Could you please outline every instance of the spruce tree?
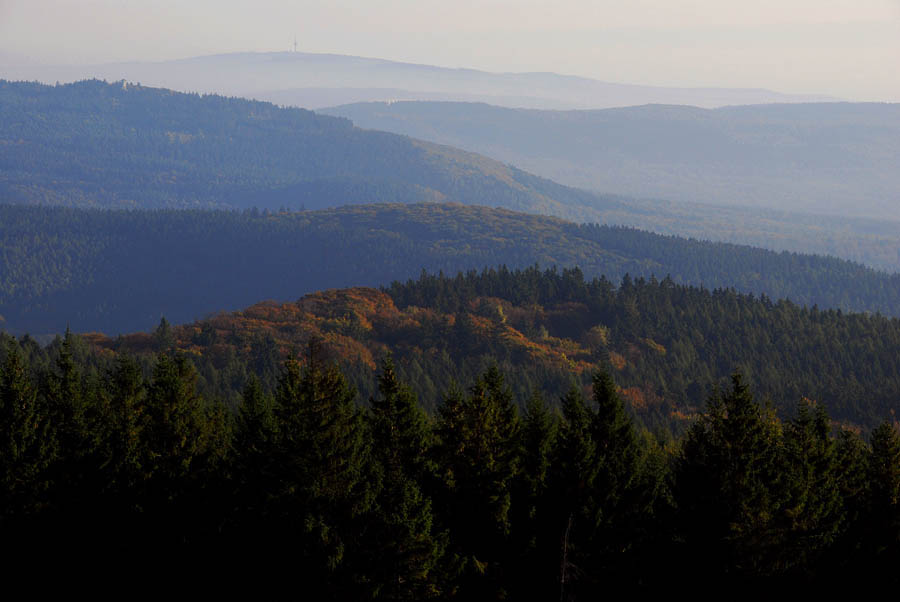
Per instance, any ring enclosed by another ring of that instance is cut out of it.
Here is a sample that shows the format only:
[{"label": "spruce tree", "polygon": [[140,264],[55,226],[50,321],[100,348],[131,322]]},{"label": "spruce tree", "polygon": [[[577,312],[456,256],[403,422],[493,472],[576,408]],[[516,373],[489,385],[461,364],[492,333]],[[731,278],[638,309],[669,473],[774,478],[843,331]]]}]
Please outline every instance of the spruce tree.
[{"label": "spruce tree", "polygon": [[282,538],[295,538],[289,547],[294,553],[295,562],[309,581],[309,587],[325,596],[352,597],[362,595],[355,588],[363,587],[364,576],[353,571],[361,569],[352,560],[362,553],[362,542],[366,540],[364,517],[372,505],[371,461],[360,410],[355,403],[355,393],[335,365],[323,366],[317,350],[312,346],[305,369],[294,359],[287,360],[276,393],[274,412],[277,428],[272,457],[278,479],[271,503],[273,526],[282,533]]},{"label": "spruce tree", "polygon": [[843,523],[843,511],[838,472],[836,446],[830,435],[831,429],[830,419],[822,406],[803,398],[798,405],[796,417],[787,424],[784,435],[784,479],[786,499],[779,517],[785,540],[778,563],[780,570],[808,574],[814,570],[819,558],[835,540]]},{"label": "spruce tree", "polygon": [[168,352],[174,348],[176,342],[174,336],[171,325],[164,316],[160,318],[160,322],[154,333],[154,340],[157,347],[157,351],[164,353]]},{"label": "spruce tree", "polygon": [[559,425],[557,415],[552,412],[539,392],[535,391],[527,402],[520,432],[521,471],[519,474],[517,490],[519,494],[518,507],[523,539],[519,539],[527,549],[534,549],[537,545],[537,527],[541,519],[541,512],[545,509],[554,449]]},{"label": "spruce tree", "polygon": [[139,503],[135,496],[147,475],[144,454],[144,429],[146,425],[147,393],[140,366],[134,358],[120,354],[105,380],[106,388],[100,466],[104,483],[103,492],[109,503],[120,512],[128,513],[134,510]]},{"label": "spruce tree", "polygon": [[504,596],[507,586],[503,578],[504,561],[511,555],[509,548],[511,524],[512,486],[518,471],[518,455],[515,447],[519,426],[517,413],[512,401],[512,396],[496,366],[492,366],[476,381],[466,397],[454,389],[447,395],[440,409],[437,430],[439,443],[437,452],[443,473],[445,488],[442,498],[442,516],[450,530],[454,550],[465,563],[466,577],[463,581],[461,595],[480,598]]},{"label": "spruce tree", "polygon": [[243,389],[242,402],[237,411],[235,422],[233,443],[236,475],[239,479],[249,478],[256,479],[266,470],[267,460],[278,435],[274,412],[274,400],[263,392],[259,379],[255,375],[251,375]]},{"label": "spruce tree", "polygon": [[167,486],[167,497],[175,496],[182,480],[190,478],[195,472],[195,462],[203,459],[209,435],[205,418],[204,402],[196,390],[196,374],[193,367],[184,355],[173,357],[161,353],[157,358],[148,392],[143,433],[145,468],[150,479]]},{"label": "spruce tree", "polygon": [[708,566],[710,580],[727,576],[754,577],[771,574],[777,569],[772,561],[783,542],[778,537],[774,520],[781,508],[783,497],[779,468],[780,425],[771,410],[758,405],[740,375],[732,376],[732,389],[727,392],[717,391],[708,402],[706,411],[689,430],[682,443],[675,469],[675,497],[679,510],[681,536],[689,546],[680,555]]},{"label": "spruce tree", "polygon": [[872,433],[870,442],[871,450],[868,469],[868,490],[869,548],[874,560],[873,569],[877,568],[879,572],[894,570],[900,560],[900,432],[895,424],[885,420]]},{"label": "spruce tree", "polygon": [[274,413],[274,400],[265,394],[256,375],[252,373],[243,390],[242,399],[235,419],[230,466],[231,495],[234,503],[229,528],[233,537],[239,538],[235,545],[255,546],[270,535],[266,530],[269,499],[277,485],[279,476],[277,468],[273,463],[273,455],[278,434]]},{"label": "spruce tree", "polygon": [[595,463],[599,466],[598,477],[594,484],[597,509],[597,528],[603,532],[601,539],[606,542],[609,550],[620,550],[632,544],[631,533],[627,532],[628,524],[632,517],[627,516],[634,510],[635,481],[638,476],[640,453],[634,428],[625,410],[624,404],[609,373],[604,370],[594,374],[592,390],[595,408],[590,429],[595,448]]},{"label": "spruce tree", "polygon": [[552,522],[552,509],[550,492],[553,456],[559,424],[559,416],[550,409],[539,392],[535,391],[526,404],[518,446],[521,459],[519,475],[514,485],[513,543],[516,553],[516,571],[509,576],[515,599],[529,597],[544,598],[553,594],[556,582],[556,572],[554,568],[557,556],[557,534]]},{"label": "spruce tree", "polygon": [[566,599],[597,594],[599,581],[622,578],[620,566],[624,563],[623,554],[634,545],[641,513],[649,495],[638,485],[646,485],[639,477],[641,453],[635,432],[611,376],[605,372],[599,372],[592,378],[592,407],[587,404],[579,388],[573,387],[562,401],[564,421],[559,436],[554,467],[555,520],[560,544],[558,581],[561,597]]},{"label": "spruce tree", "polygon": [[50,427],[50,417],[46,408],[41,405],[37,392],[30,380],[27,366],[15,341],[11,340],[8,344],[5,360],[0,371],[0,528],[7,534],[26,525],[22,521],[46,508],[47,504],[46,494],[50,485],[48,468],[53,460],[55,448]]},{"label": "spruce tree", "polygon": [[842,576],[848,574],[863,574],[871,568],[871,551],[868,546],[870,539],[869,529],[871,525],[869,518],[869,472],[870,450],[865,440],[857,433],[848,429],[841,429],[837,434],[835,445],[835,476],[841,500],[841,510],[842,522],[837,536],[817,568],[816,576],[824,582],[841,581]]},{"label": "spruce tree", "polygon": [[147,537],[171,537],[184,542],[186,532],[198,532],[197,517],[205,516],[202,499],[224,456],[226,432],[222,408],[209,407],[196,390],[196,373],[192,364],[184,355],[159,354],[148,389],[141,440],[142,446],[141,466],[144,476],[142,483],[141,499],[146,505],[149,532]]},{"label": "spruce tree", "polygon": [[596,503],[593,496],[600,467],[596,460],[596,444],[591,434],[593,415],[585,400],[580,388],[573,384],[561,401],[563,420],[561,424],[553,459],[554,469],[551,478],[551,489],[553,497],[552,514],[544,519],[551,522],[551,528],[555,535],[556,548],[553,585],[561,600],[574,599],[581,587],[586,573],[591,569],[590,564],[589,542],[593,533]]},{"label": "spruce tree", "polygon": [[388,357],[383,362],[378,381],[379,395],[370,400],[369,425],[372,438],[372,454],[378,469],[380,481],[373,511],[375,527],[372,531],[371,561],[376,598],[387,600],[419,600],[435,598],[439,593],[437,565],[443,553],[444,538],[435,532],[431,501],[423,492],[423,480],[429,470],[424,461],[428,457],[430,438],[425,415],[411,391],[397,379],[392,358]]},{"label": "spruce tree", "polygon": [[61,508],[81,512],[85,510],[82,506],[89,502],[83,498],[90,496],[88,479],[97,459],[94,455],[97,450],[99,433],[94,422],[98,416],[89,416],[90,396],[83,388],[82,379],[73,356],[73,336],[67,328],[59,349],[55,369],[46,376],[45,397],[54,430],[54,439],[58,447],[53,471],[55,505]]},{"label": "spruce tree", "polygon": [[273,397],[265,393],[261,382],[256,374],[251,373],[244,384],[241,394],[241,402],[235,412],[234,432],[235,436],[235,446],[261,454],[271,446],[277,431],[274,412],[275,404]]}]

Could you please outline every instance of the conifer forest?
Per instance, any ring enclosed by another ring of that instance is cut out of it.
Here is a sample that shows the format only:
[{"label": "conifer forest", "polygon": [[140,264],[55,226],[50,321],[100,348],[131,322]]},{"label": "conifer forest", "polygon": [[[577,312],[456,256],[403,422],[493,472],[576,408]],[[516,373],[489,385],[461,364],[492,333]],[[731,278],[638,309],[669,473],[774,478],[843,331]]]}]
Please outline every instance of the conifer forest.
[{"label": "conifer forest", "polygon": [[[470,3],[256,2],[92,2],[0,1],[0,538],[9,558],[0,571],[11,585],[38,572],[55,585],[64,569],[98,589],[111,573],[134,591],[199,582],[318,601],[585,601],[688,589],[721,593],[805,590],[900,582],[900,93],[896,76],[898,11],[854,4],[850,31],[840,2],[749,6],[696,0],[691,11],[657,0],[643,2]],[[250,44],[254,31],[279,36],[300,21],[290,52]],[[649,34],[654,38],[640,53],[623,50]],[[385,58],[356,55],[369,46],[385,50]],[[804,47],[824,30],[842,35]],[[851,53],[863,31],[864,53]]]}]

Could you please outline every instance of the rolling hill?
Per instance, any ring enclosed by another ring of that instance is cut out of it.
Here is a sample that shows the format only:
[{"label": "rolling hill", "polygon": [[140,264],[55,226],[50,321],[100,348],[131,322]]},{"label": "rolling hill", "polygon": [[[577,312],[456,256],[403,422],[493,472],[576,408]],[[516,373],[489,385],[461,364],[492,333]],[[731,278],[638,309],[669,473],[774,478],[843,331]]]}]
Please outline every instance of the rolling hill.
[{"label": "rolling hill", "polygon": [[[609,591],[664,588],[699,566],[715,586],[814,585],[889,574],[894,565],[899,435],[894,417],[900,397],[900,320],[803,308],[722,290],[710,291],[639,279],[585,281],[578,270],[543,272],[533,268],[419,278],[380,290],[361,287],[312,293],[291,304],[263,303],[187,325],[117,337],[65,335],[44,346],[0,333],[4,438],[15,443],[2,457],[8,485],[2,500],[4,538],[22,548],[51,545],[56,550],[82,549],[88,539],[100,556],[184,555],[229,563],[251,548],[261,564],[299,566],[305,589],[328,599],[395,598],[378,590],[398,573],[433,579],[455,600],[550,597],[560,588],[553,566],[571,550],[590,560],[578,599],[596,599]],[[475,576],[459,569],[463,545],[479,553]],[[482,559],[509,581],[498,584]],[[709,389],[736,368],[729,385]],[[436,577],[417,569],[425,561]]]},{"label": "rolling hill", "polygon": [[447,276],[427,275],[380,290],[362,287],[314,292],[290,303],[266,302],[179,326],[162,326],[154,333],[134,333],[115,338],[94,334],[84,336],[99,352],[149,356],[174,347],[194,360],[206,396],[237,404],[246,379],[254,372],[266,388],[275,389],[284,357],[301,353],[313,338],[321,343],[325,357],[342,365],[365,399],[375,393],[375,376],[382,358],[392,353],[404,382],[409,382],[426,408],[434,411],[450,383],[471,383],[492,363],[500,365],[520,406],[537,390],[554,404],[576,382],[588,387],[592,374],[603,366],[612,371],[632,412],[648,427],[662,427],[679,432],[697,416],[713,386],[725,382],[736,369],[786,417],[803,396],[821,402],[833,418],[854,427],[873,428],[900,404],[900,357],[890,351],[900,344],[900,320],[862,314],[822,311],[723,290],[708,291],[664,281],[625,278],[617,288],[606,279],[585,280],[580,270],[548,271],[531,268],[519,272],[503,269]]},{"label": "rolling hill", "polygon": [[900,220],[900,104],[859,103],[782,104],[704,109],[695,107],[655,105],[591,111],[550,111],[515,109],[471,103],[395,102],[357,104],[326,109],[319,112],[347,117],[360,127],[389,131],[481,153],[567,185],[637,197],[734,206],[746,206],[860,218]]},{"label": "rolling hill", "polygon": [[576,224],[559,219],[476,206],[429,203],[421,204],[358,205],[335,209],[289,213],[205,211],[125,211],[0,205],[0,328],[17,333],[57,333],[69,326],[76,331],[101,330],[111,334],[151,328],[164,316],[177,324],[221,310],[234,310],[267,298],[286,301],[322,289],[362,285],[377,286],[418,275],[424,269],[448,273],[503,264],[512,267],[544,266],[579,267],[590,277],[603,275],[616,282],[625,275],[663,278],[668,274],[674,282],[714,288],[729,287],[774,299],[788,297],[796,303],[900,316],[900,278],[837,259],[663,236],[627,228]]},{"label": "rolling hill", "polygon": [[61,86],[0,82],[0,107],[5,117],[0,123],[0,201],[7,203],[32,203],[98,207],[169,208],[209,208],[286,207],[311,209],[360,202],[391,201],[451,201],[501,206],[533,212],[560,213],[563,205],[603,205],[601,197],[556,184],[477,155],[392,134],[357,129],[347,120],[246,100],[186,94],[119,83],[87,81]]},{"label": "rolling hill", "polygon": [[563,186],[483,156],[398,135],[355,128],[348,120],[253,101],[187,94],[126,84],[90,81],[52,87],[33,83],[0,82],[0,203],[55,204],[81,207],[318,209],[356,203],[446,201],[503,207],[532,213],[551,214],[574,221],[621,224],[669,234],[755,245],[781,250],[835,255],[893,271],[900,269],[900,236],[894,222],[825,218],[775,210],[763,211],[661,201],[645,201],[592,193]]}]

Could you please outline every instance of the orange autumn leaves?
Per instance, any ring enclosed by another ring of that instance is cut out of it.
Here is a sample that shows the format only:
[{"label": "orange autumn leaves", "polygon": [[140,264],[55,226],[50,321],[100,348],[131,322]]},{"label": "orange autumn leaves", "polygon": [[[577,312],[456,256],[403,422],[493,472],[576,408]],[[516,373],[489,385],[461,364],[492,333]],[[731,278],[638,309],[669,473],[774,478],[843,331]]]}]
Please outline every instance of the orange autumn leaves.
[{"label": "orange autumn leaves", "polygon": [[[621,354],[610,348],[609,329],[601,324],[582,324],[585,308],[579,303],[564,303],[545,308],[539,305],[517,306],[496,297],[479,297],[470,302],[465,312],[442,313],[433,309],[411,306],[400,310],[388,294],[374,288],[355,287],[316,292],[289,303],[265,301],[233,313],[221,313],[195,323],[171,327],[176,348],[187,353],[210,356],[224,363],[229,355],[250,356],[252,343],[263,337],[271,337],[281,355],[299,354],[313,338],[324,342],[330,357],[343,363],[359,363],[375,371],[378,360],[390,351],[399,357],[440,353],[448,344],[447,333],[452,333],[460,317],[465,314],[472,339],[503,350],[515,363],[527,368],[539,365],[580,374],[590,374],[606,361],[617,371],[623,370],[629,362],[638,361],[641,353],[665,353],[663,347],[648,339],[641,341],[640,349],[629,343]],[[154,343],[153,334],[137,333],[112,340],[98,334],[87,335],[88,340],[97,348],[138,353],[150,351]],[[622,392],[637,411],[664,403],[651,393],[632,387]]]}]

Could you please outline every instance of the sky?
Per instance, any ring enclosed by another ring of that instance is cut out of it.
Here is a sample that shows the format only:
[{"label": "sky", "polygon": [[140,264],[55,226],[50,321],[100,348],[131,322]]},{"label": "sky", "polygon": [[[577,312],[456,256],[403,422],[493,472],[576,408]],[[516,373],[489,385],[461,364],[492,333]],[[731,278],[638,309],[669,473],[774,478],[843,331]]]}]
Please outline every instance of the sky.
[{"label": "sky", "polygon": [[463,67],[503,72],[546,71],[590,77],[610,82],[693,87],[761,87],[789,93],[825,94],[852,100],[900,101],[900,0],[627,0],[341,0],[254,0],[0,0],[0,53],[7,62],[31,60],[51,64],[156,61],[219,53],[290,50],[296,37],[298,50],[364,56],[452,67]]}]

